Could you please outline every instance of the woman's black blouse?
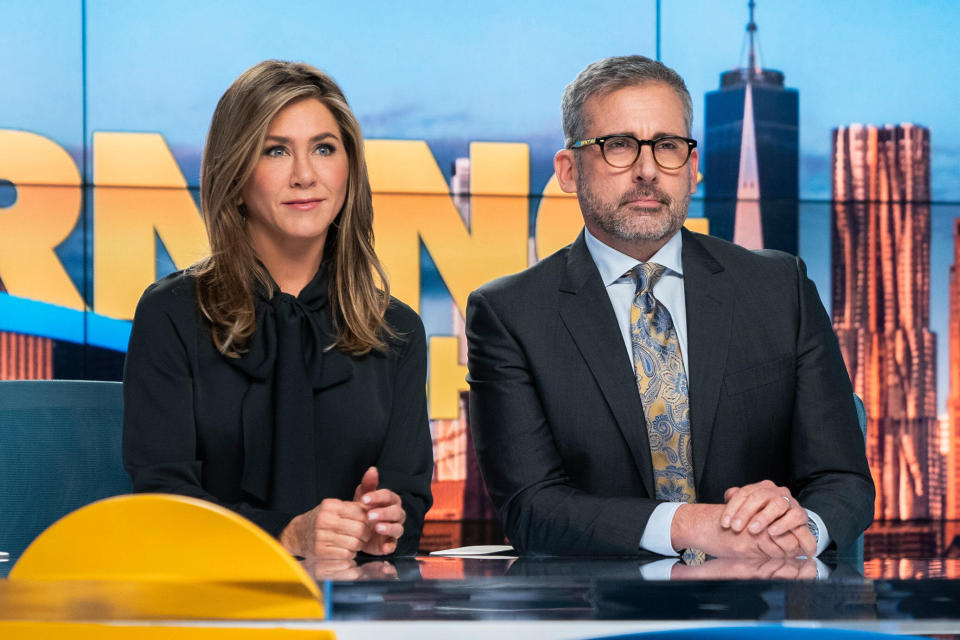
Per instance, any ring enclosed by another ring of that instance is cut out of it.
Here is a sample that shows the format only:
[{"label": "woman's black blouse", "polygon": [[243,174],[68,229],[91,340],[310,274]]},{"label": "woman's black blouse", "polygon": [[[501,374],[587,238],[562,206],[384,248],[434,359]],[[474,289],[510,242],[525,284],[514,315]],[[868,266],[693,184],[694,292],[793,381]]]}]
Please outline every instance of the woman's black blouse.
[{"label": "woman's black blouse", "polygon": [[277,537],[295,515],[308,511],[326,497],[351,500],[363,474],[371,465],[379,468],[380,486],[400,495],[407,517],[396,554],[409,555],[416,553],[425,514],[431,504],[432,447],[425,400],[426,344],[422,321],[412,309],[393,299],[385,317],[399,337],[388,341],[389,350],[354,357],[328,347],[333,341],[333,328],[323,268],[298,297],[276,291],[273,296],[255,295],[257,327],[242,358],[226,358],[213,345],[210,326],[198,308],[195,278],[183,272],[176,272],[148,287],[137,307],[125,365],[124,392],[123,458],[135,491],[173,493],[204,499],[231,508]]}]

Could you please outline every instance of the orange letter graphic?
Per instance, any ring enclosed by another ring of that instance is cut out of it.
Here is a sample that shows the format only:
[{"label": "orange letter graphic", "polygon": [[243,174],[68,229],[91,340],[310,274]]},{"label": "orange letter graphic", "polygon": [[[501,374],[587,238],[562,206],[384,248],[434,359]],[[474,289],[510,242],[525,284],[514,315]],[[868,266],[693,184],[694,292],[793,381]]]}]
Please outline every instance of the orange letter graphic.
[{"label": "orange letter graphic", "polygon": [[13,182],[18,197],[12,206],[0,209],[0,277],[11,295],[50,303],[78,310],[85,309],[82,298],[53,250],[73,231],[79,217],[82,198],[80,176],[74,161],[63,148],[48,138],[24,131],[0,130],[0,178]]},{"label": "orange letter graphic", "polygon": [[94,135],[95,222],[94,229],[94,310],[100,314],[123,319],[132,318],[138,299],[146,287],[156,279],[155,234],[160,238],[177,268],[184,268],[207,254],[209,247],[199,211],[187,189],[187,184],[162,137],[153,133],[130,133],[98,132]]},{"label": "orange letter graphic", "polygon": [[422,141],[367,140],[366,151],[374,198],[377,253],[387,269],[393,294],[418,310],[420,298],[420,240],[426,246],[457,306],[463,314],[468,293],[482,284],[497,277],[521,270],[527,266],[529,151],[525,144],[503,143],[474,143],[470,144],[471,166],[471,208],[469,225],[465,224],[451,200],[448,187],[426,143]]}]

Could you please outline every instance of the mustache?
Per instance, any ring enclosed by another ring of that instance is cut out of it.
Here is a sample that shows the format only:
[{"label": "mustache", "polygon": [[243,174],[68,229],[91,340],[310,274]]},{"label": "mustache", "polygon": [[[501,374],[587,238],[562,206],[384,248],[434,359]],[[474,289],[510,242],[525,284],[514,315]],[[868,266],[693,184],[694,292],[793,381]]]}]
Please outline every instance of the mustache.
[{"label": "mustache", "polygon": [[623,205],[638,199],[654,199],[668,206],[672,203],[672,198],[666,193],[654,186],[645,186],[623,195],[620,204]]}]

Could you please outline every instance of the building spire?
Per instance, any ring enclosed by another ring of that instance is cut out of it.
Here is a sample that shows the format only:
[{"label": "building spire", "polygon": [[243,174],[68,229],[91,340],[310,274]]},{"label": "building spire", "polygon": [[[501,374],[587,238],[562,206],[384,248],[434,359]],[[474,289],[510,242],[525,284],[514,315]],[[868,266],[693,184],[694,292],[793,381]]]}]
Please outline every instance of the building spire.
[{"label": "building spire", "polygon": [[754,17],[755,0],[749,0],[748,4],[749,10],[749,21],[746,28],[749,40],[749,49],[748,68],[750,75],[757,75],[759,70],[756,62],[755,47],[755,35],[757,31],[757,26]]},{"label": "building spire", "polygon": [[721,89],[740,87],[747,85],[775,87],[784,87],[784,77],[782,72],[776,70],[763,68],[762,53],[755,16],[756,0],[749,0],[747,4],[749,11],[749,20],[746,26],[740,49],[737,68],[721,74]]}]

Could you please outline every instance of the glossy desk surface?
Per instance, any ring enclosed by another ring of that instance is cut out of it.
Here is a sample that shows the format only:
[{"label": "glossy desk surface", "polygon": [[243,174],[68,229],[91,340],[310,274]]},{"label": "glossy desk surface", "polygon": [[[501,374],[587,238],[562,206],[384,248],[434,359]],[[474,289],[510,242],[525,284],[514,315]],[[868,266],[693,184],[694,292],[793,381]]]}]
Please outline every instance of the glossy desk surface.
[{"label": "glossy desk surface", "polygon": [[766,560],[710,560],[699,567],[655,565],[649,558],[557,558],[463,559],[426,557],[390,563],[367,563],[357,568],[361,573],[343,581],[334,576],[327,583],[330,619],[337,620],[728,620],[797,621],[808,620],[861,621],[900,620],[955,620],[960,634],[960,559],[891,560],[868,563],[866,568],[884,574],[867,578],[859,568],[842,562],[807,563]]},{"label": "glossy desk surface", "polygon": [[[380,638],[388,628],[390,637],[437,637],[517,639],[544,638],[584,638],[630,632],[682,628],[690,626],[762,625],[841,628],[942,637],[960,637],[960,559],[939,557],[935,559],[878,557],[859,567],[840,561],[712,560],[695,567],[649,558],[536,558],[468,559],[425,556],[391,561],[304,563],[323,588],[326,604],[326,619],[284,621],[281,626],[334,629],[339,638]],[[43,612],[63,611],[61,587],[26,585],[0,579],[0,619],[58,619]],[[119,615],[124,620],[154,620],[158,624],[177,624],[178,617],[154,613],[149,615]],[[96,591],[88,591],[82,600],[87,612],[111,610],[108,602],[97,604]],[[217,625],[237,625],[237,621],[213,622]]]}]

